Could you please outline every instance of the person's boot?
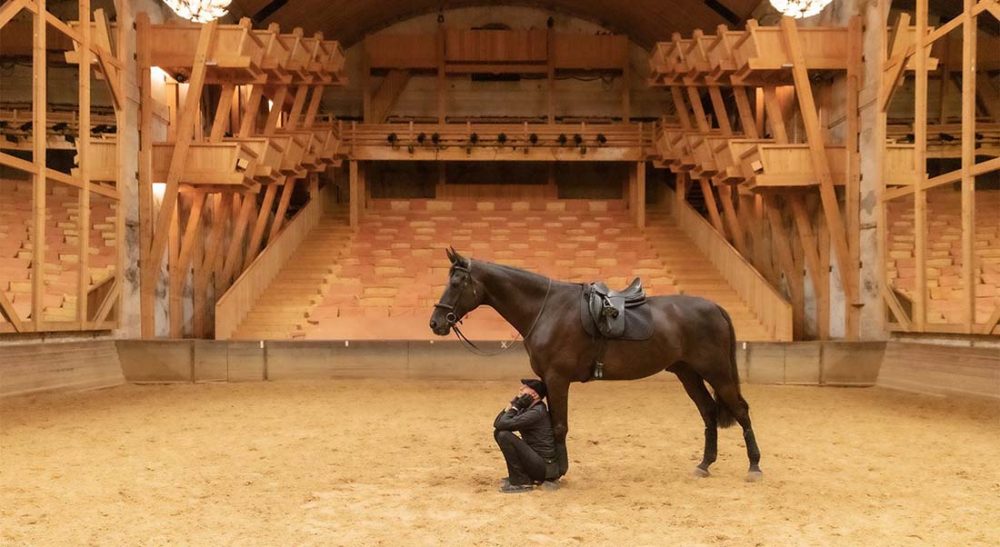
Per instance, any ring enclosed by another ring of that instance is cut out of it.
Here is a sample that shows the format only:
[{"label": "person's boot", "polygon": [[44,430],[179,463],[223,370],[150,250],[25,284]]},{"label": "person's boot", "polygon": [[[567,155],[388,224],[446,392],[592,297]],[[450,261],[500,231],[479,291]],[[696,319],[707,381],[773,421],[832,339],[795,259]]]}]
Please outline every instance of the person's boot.
[{"label": "person's boot", "polygon": [[523,493],[532,491],[534,487],[529,484],[520,484],[518,485],[512,484],[508,483],[500,488],[500,492],[509,494],[518,493]]},{"label": "person's boot", "polygon": [[510,485],[510,481],[509,477],[505,477],[500,480],[500,485],[501,487],[508,486]]}]

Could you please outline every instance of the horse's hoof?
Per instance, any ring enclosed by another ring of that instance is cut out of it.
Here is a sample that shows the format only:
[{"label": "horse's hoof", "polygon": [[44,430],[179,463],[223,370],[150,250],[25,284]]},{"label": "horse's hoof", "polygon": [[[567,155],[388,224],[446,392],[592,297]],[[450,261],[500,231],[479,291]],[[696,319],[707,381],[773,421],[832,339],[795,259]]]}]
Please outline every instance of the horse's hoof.
[{"label": "horse's hoof", "polygon": [[692,476],[699,478],[705,478],[710,476],[710,472],[706,469],[701,468],[697,466],[692,472]]},{"label": "horse's hoof", "polygon": [[763,473],[758,470],[756,471],[749,471],[746,477],[746,482],[757,482],[763,480]]}]

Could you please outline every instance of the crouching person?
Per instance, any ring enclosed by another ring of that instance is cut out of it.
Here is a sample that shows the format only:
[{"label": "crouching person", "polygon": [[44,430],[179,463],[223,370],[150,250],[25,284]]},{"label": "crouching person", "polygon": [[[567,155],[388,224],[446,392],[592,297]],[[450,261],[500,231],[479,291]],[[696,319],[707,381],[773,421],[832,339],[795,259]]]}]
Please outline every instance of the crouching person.
[{"label": "crouching person", "polygon": [[508,477],[502,480],[500,491],[506,493],[517,493],[531,491],[534,485],[560,477],[555,459],[555,440],[548,409],[543,401],[547,394],[546,386],[542,381],[534,379],[521,380],[523,385],[509,405],[499,413],[494,422],[494,437],[506,461]]}]

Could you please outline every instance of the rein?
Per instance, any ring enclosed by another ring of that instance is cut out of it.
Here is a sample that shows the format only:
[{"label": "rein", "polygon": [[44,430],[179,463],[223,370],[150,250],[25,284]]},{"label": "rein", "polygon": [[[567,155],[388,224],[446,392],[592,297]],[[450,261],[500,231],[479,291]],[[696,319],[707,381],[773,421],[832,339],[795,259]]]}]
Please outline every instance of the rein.
[{"label": "rein", "polygon": [[[503,341],[501,349],[494,351],[485,351],[465,336],[458,326],[460,321],[454,313],[454,306],[440,303],[434,306],[449,310],[447,319],[457,338],[462,341],[467,350],[476,355],[487,357],[497,356],[504,353],[514,347],[519,342],[523,343],[533,332],[545,309],[552,285],[552,278],[548,278],[548,283],[543,302],[531,326],[525,335],[520,338],[520,340],[516,339],[508,343]],[[461,268],[467,275],[467,281],[471,276],[471,261],[468,268]],[[461,292],[454,302],[457,302],[461,297]],[[466,287],[463,283],[463,292]]]}]

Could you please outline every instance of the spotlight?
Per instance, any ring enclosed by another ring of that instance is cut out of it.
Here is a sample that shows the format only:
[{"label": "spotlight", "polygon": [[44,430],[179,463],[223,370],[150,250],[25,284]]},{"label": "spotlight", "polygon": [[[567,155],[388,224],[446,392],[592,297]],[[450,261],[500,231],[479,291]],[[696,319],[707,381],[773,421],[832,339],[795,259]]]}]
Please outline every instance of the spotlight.
[{"label": "spotlight", "polygon": [[68,124],[64,122],[61,122],[54,125],[53,124],[52,130],[56,132],[59,132],[64,131],[68,128]]},{"label": "spotlight", "polygon": [[387,137],[387,142],[394,147],[395,147],[398,141],[398,137],[396,133],[392,131]]},{"label": "spotlight", "polygon": [[538,142],[538,135],[535,133],[531,133],[529,136],[529,141],[532,145],[536,145]]},{"label": "spotlight", "polygon": [[603,133],[599,133],[596,139],[598,143],[603,145],[607,143],[607,139],[605,135]]},{"label": "spotlight", "polygon": [[583,137],[579,134],[574,134],[573,139],[575,144],[579,146],[583,143]]},{"label": "spotlight", "polygon": [[469,138],[469,142],[473,145],[477,144],[479,140],[478,134],[474,132],[470,134]]},{"label": "spotlight", "polygon": [[553,17],[549,16],[546,21],[546,24],[547,28],[553,28],[555,22]]},{"label": "spotlight", "polygon": [[439,144],[441,139],[439,133],[436,132],[432,134],[431,139],[431,140],[434,145],[438,145]]},{"label": "spotlight", "polygon": [[419,133],[416,139],[419,144],[424,144],[424,143],[426,139],[426,135],[424,132],[420,132],[422,133]]},{"label": "spotlight", "polygon": [[558,142],[560,146],[564,146],[567,142],[567,136],[564,134],[560,134],[557,139],[557,143]]},{"label": "spotlight", "polygon": [[497,137],[497,142],[502,145],[506,143],[507,141],[507,137],[505,133],[499,133]]}]

